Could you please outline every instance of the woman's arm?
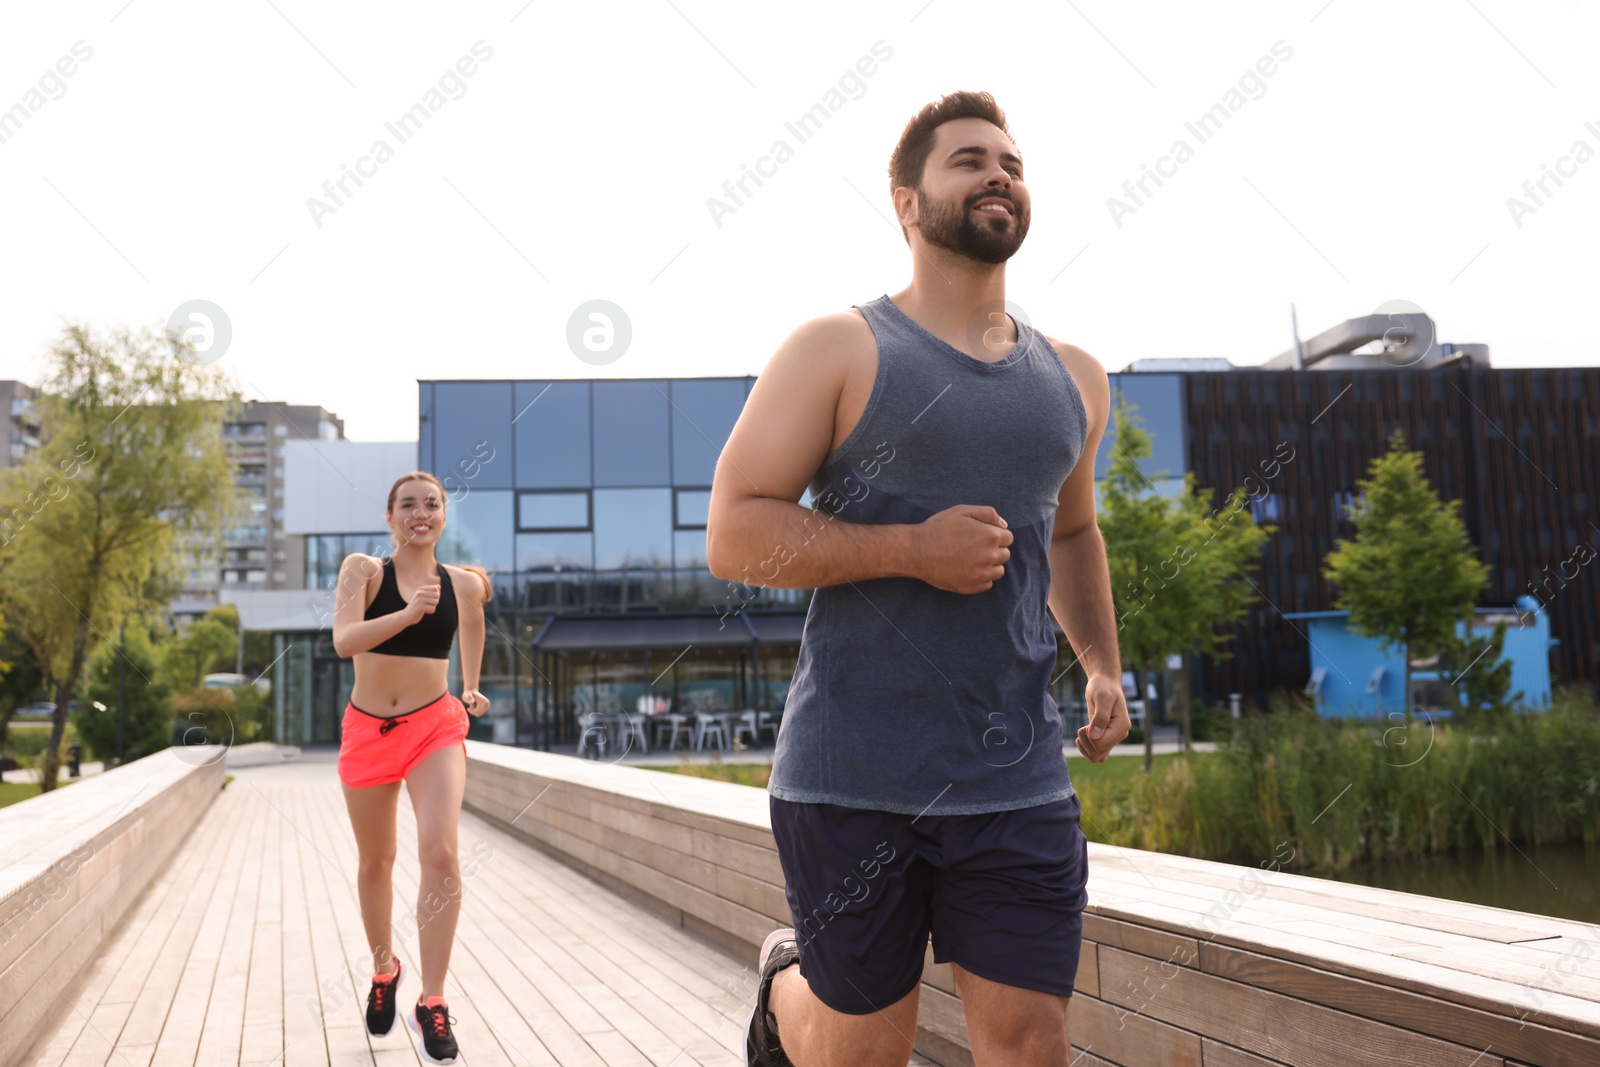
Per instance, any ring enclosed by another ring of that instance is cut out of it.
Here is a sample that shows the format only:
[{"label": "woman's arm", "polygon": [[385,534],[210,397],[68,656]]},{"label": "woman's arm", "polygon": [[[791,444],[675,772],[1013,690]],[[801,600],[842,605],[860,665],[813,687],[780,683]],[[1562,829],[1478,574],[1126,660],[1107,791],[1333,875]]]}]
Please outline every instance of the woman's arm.
[{"label": "woman's arm", "polygon": [[373,648],[421,619],[424,597],[415,597],[406,609],[369,620],[363,618],[367,606],[365,592],[369,578],[381,570],[382,564],[372,557],[357,553],[347,556],[341,565],[336,589],[333,625],[333,641],[336,654],[344,659]]},{"label": "woman's arm", "polygon": [[461,581],[452,583],[457,592],[460,644],[460,656],[463,690],[462,702],[473,716],[480,716],[488,710],[489,702],[478,689],[485,641],[486,623],[484,605],[490,594],[487,576],[477,568],[456,567],[456,571],[461,575]]}]

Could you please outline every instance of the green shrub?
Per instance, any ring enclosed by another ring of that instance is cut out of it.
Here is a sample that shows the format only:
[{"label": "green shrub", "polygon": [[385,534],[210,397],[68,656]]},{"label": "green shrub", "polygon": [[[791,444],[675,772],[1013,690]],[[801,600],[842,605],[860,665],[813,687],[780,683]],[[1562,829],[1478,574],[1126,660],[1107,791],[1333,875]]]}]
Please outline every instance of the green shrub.
[{"label": "green shrub", "polygon": [[[26,726],[20,727],[12,723],[6,734],[5,753],[17,759],[20,766],[27,765],[23,761],[41,755],[47,745],[51,730],[49,726]],[[66,726],[63,738],[63,763],[66,746],[79,741],[78,733],[70,720]]]},{"label": "green shrub", "polygon": [[202,687],[178,693],[172,698],[175,715],[172,744],[188,746],[206,744],[230,745],[238,741],[237,708],[234,689]]},{"label": "green shrub", "polygon": [[1190,719],[1191,741],[1216,741],[1224,739],[1231,731],[1231,718],[1228,709],[1207,705],[1198,699],[1191,702]]},{"label": "green shrub", "polygon": [[243,685],[232,690],[234,696],[236,715],[234,744],[243,744],[271,739],[271,722],[272,700],[270,690],[265,692],[253,685]]},{"label": "green shrub", "polygon": [[[174,714],[169,692],[159,675],[156,650],[144,625],[131,624],[127,627],[125,681],[127,704],[124,726],[124,752],[137,751],[146,755],[169,746]],[[72,720],[87,750],[86,758],[114,760],[117,750],[120,651],[117,643],[105,642],[90,656],[86,689]],[[95,707],[96,702],[106,707],[103,712]]]},{"label": "green shrub", "polygon": [[1398,717],[1374,722],[1322,720],[1301,700],[1281,700],[1272,714],[1242,719],[1216,753],[1176,761],[1159,773],[1125,782],[1086,781],[1080,789],[1090,838],[1120,845],[1250,865],[1277,858],[1286,866],[1342,869],[1359,862],[1405,858],[1463,849],[1584,842],[1593,846],[1600,821],[1600,709],[1564,693],[1549,710],[1451,726],[1419,718],[1408,724]]}]

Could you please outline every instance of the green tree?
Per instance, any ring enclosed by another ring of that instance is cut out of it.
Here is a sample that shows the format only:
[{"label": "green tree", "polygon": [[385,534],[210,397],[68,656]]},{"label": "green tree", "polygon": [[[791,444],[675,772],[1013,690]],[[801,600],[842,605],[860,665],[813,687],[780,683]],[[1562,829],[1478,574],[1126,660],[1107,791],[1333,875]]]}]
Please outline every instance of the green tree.
[{"label": "green tree", "polygon": [[[1097,519],[1105,542],[1123,660],[1133,671],[1137,692],[1145,694],[1147,677],[1168,654],[1196,651],[1224,657],[1230,636],[1217,630],[1242,618],[1256,592],[1247,575],[1275,526],[1258,526],[1246,505],[1251,496],[1242,486],[1229,494],[1222,510],[1211,508],[1212,492],[1197,488],[1192,473],[1184,473],[1178,494],[1164,498],[1140,469],[1139,460],[1151,455],[1150,437],[1131,414],[1137,408],[1118,397],[1114,457],[1102,487]],[[1153,766],[1152,732],[1148,715],[1144,735],[1146,772]],[[1187,701],[1178,702],[1185,744],[1190,736]]]},{"label": "green tree", "polygon": [[1488,568],[1476,558],[1460,516],[1460,501],[1441,502],[1423,473],[1423,453],[1406,450],[1403,432],[1397,429],[1388,440],[1388,452],[1370,463],[1367,478],[1356,481],[1362,501],[1345,509],[1356,528],[1355,540],[1338,539],[1326,559],[1323,573],[1338,589],[1335,605],[1349,612],[1349,628],[1362,636],[1379,638],[1382,649],[1400,648],[1404,656],[1403,685],[1406,720],[1412,715],[1411,662],[1413,656],[1430,654],[1455,637],[1457,624],[1471,619],[1474,603],[1488,579]]},{"label": "green tree", "polygon": [[71,324],[51,349],[52,370],[43,387],[42,418],[50,439],[0,480],[0,592],[8,625],[14,625],[32,651],[57,705],[41,776],[41,790],[54,789],[68,712],[93,645],[115,632],[123,617],[141,606],[142,590],[174,569],[176,537],[220,539],[221,525],[237,508],[230,460],[220,429],[237,397],[217,368],[196,364],[170,335],[159,339],[146,330],[135,336],[124,327],[105,337]]},{"label": "green tree", "polygon": [[206,674],[222,671],[231,672],[234,666],[238,643],[236,608],[231,605],[222,605],[209,610],[204,617],[190,624],[179,637],[166,643],[163,648],[162,677],[173,692],[197,688]]},{"label": "green tree", "polygon": [[43,697],[43,678],[30,650],[13,628],[0,630],[0,754],[6,749],[9,724],[18,709]]},{"label": "green tree", "polygon": [[126,666],[120,664],[122,652],[116,639],[101,643],[89,660],[85,700],[72,716],[78,735],[94,759],[109,760],[116,756],[120,695],[125,681],[127,699],[123,743],[126,752],[137,750],[145,756],[170,745],[175,715],[170,690],[159,675],[160,648],[143,619],[130,619],[126,632]]},{"label": "green tree", "polygon": [[224,687],[201,687],[177,694],[174,699],[174,706],[179,743],[187,746],[194,745],[215,744],[229,746],[239,740],[237,725],[237,706],[233,689]]},{"label": "green tree", "polygon": [[[1467,632],[1464,636],[1452,635],[1439,646],[1438,670],[1442,679],[1451,683],[1457,697],[1457,719],[1469,719],[1486,714],[1504,713],[1514,701],[1510,694],[1512,667],[1510,659],[1502,659],[1507,623],[1501,619],[1489,634]],[[1515,699],[1524,696],[1520,690]]]}]

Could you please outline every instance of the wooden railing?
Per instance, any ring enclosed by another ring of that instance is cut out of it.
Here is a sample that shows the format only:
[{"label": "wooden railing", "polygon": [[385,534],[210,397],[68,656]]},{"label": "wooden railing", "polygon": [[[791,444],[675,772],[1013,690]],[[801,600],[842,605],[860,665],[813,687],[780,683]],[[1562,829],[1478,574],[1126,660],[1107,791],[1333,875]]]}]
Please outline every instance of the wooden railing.
[{"label": "wooden railing", "polygon": [[225,775],[221,749],[188,747],[161,751],[121,767],[0,809],[0,1067],[9,1063],[55,1022],[70,1000],[61,996],[99,954],[142,891],[169,860],[218,795]]},{"label": "wooden railing", "polygon": [[[1091,844],[1089,899],[1070,1022],[1075,1067],[1342,1067],[1402,1064],[1421,1067],[1600,1066],[1600,927],[1289,874],[1272,867],[1248,868]],[[723,946],[753,966],[758,944],[774,927],[791,924],[763,790],[470,741],[465,805],[646,907]],[[922,1053],[945,1065],[971,1064],[962,1012],[948,967],[930,963],[924,972],[917,1044]]]}]

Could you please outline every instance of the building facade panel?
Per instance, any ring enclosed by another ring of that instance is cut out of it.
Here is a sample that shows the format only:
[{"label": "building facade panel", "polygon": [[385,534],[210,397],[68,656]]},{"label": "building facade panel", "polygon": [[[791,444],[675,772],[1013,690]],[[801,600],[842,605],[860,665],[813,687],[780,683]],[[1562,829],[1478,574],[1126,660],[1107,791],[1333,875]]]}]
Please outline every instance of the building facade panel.
[{"label": "building facade panel", "polygon": [[1320,571],[1337,538],[1353,538],[1356,529],[1344,511],[1373,459],[1385,453],[1390,432],[1403,430],[1408,447],[1423,451],[1425,475],[1442,500],[1458,500],[1469,540],[1491,573],[1478,605],[1501,608],[1530,593],[1546,604],[1557,645],[1552,656],[1552,682],[1600,685],[1600,645],[1594,604],[1600,603],[1600,566],[1576,566],[1580,545],[1600,551],[1600,526],[1592,509],[1600,483],[1593,460],[1595,412],[1600,411],[1600,369],[1499,369],[1459,366],[1417,372],[1389,369],[1292,372],[1243,370],[1186,376],[1187,448],[1198,483],[1224,496],[1286,441],[1296,455],[1270,483],[1278,504],[1277,531],[1261,560],[1261,601],[1233,631],[1235,658],[1200,664],[1196,691],[1211,701],[1239,691],[1262,703],[1273,690],[1303,688],[1310,674],[1309,635],[1282,613],[1332,610],[1337,592]]}]

